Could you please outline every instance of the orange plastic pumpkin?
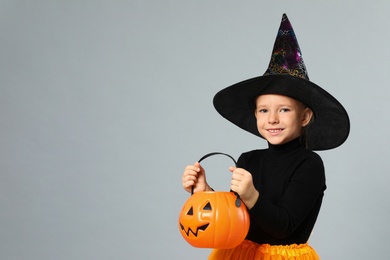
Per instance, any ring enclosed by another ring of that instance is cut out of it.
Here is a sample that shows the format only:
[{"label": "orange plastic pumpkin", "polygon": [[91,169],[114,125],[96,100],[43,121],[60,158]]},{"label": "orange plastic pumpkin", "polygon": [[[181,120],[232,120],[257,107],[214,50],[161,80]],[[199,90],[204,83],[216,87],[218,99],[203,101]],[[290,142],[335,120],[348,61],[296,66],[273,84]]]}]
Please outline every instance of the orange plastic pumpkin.
[{"label": "orange plastic pumpkin", "polygon": [[[238,195],[233,192],[219,192],[209,191],[207,192],[196,192],[187,200],[182,209],[179,216],[179,229],[184,239],[191,245],[195,247],[206,248],[233,248],[240,244],[245,238],[248,232],[250,223],[249,216],[246,206],[241,201]],[[220,153],[215,153],[204,156],[203,160],[207,156]]]}]

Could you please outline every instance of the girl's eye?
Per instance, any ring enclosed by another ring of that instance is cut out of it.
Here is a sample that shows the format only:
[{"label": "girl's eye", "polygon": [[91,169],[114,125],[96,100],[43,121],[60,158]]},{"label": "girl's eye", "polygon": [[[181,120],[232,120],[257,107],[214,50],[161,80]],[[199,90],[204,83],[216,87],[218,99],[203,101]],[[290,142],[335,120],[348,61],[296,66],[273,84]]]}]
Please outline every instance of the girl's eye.
[{"label": "girl's eye", "polygon": [[257,112],[262,113],[266,113],[267,111],[267,109],[261,109]]},{"label": "girl's eye", "polygon": [[287,112],[291,110],[287,108],[283,108],[279,111],[282,112]]}]

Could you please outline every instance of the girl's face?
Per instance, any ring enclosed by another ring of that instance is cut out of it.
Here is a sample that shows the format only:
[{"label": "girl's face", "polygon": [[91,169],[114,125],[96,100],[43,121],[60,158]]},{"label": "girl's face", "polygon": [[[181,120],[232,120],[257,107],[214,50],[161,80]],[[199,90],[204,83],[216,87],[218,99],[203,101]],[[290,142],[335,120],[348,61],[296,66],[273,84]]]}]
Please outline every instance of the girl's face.
[{"label": "girl's face", "polygon": [[312,110],[304,106],[301,102],[283,95],[268,94],[264,95],[260,95],[256,100],[256,108],[255,115],[257,122],[257,127],[260,134],[270,143],[274,145],[279,145],[284,144],[292,140],[297,138],[301,135],[303,127],[307,126],[313,114]]}]

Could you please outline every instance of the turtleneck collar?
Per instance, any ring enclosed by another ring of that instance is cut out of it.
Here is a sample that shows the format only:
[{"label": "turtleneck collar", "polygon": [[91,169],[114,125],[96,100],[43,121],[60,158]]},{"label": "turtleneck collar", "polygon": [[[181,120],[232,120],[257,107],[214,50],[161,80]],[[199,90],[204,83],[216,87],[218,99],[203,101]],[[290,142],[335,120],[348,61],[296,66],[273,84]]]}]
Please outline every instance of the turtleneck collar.
[{"label": "turtleneck collar", "polygon": [[272,152],[278,153],[280,152],[287,153],[291,151],[293,151],[299,148],[303,148],[303,146],[300,142],[299,138],[297,138],[287,143],[279,145],[275,145],[268,143],[269,149]]}]

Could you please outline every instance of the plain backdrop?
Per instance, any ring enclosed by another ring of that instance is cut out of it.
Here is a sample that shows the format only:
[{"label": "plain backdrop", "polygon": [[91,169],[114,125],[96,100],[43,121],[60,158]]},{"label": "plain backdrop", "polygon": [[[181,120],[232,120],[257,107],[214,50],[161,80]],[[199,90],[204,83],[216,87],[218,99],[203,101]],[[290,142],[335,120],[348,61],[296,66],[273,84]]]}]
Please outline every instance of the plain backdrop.
[{"label": "plain backdrop", "polygon": [[[328,189],[310,243],[325,260],[364,259],[388,259],[390,204],[389,130],[390,120],[387,110],[389,101],[390,59],[389,1],[357,1],[347,0],[307,1],[153,0],[51,0],[0,0],[0,260],[70,259],[205,259],[211,250],[192,248],[180,235],[177,222],[180,209],[189,196],[181,187],[181,175],[185,165],[193,163],[206,153],[217,151],[228,153],[237,158],[244,151],[266,147],[265,141],[241,130],[221,117],[213,108],[212,99],[216,92],[232,84],[263,74],[267,67],[282,14],[287,13],[296,33],[311,80],[335,96],[347,108],[351,121],[351,133],[345,144],[335,150],[319,152],[325,163]],[[210,184],[218,190],[228,190],[230,177],[227,168],[233,163],[227,158],[214,156],[204,162]]]}]

